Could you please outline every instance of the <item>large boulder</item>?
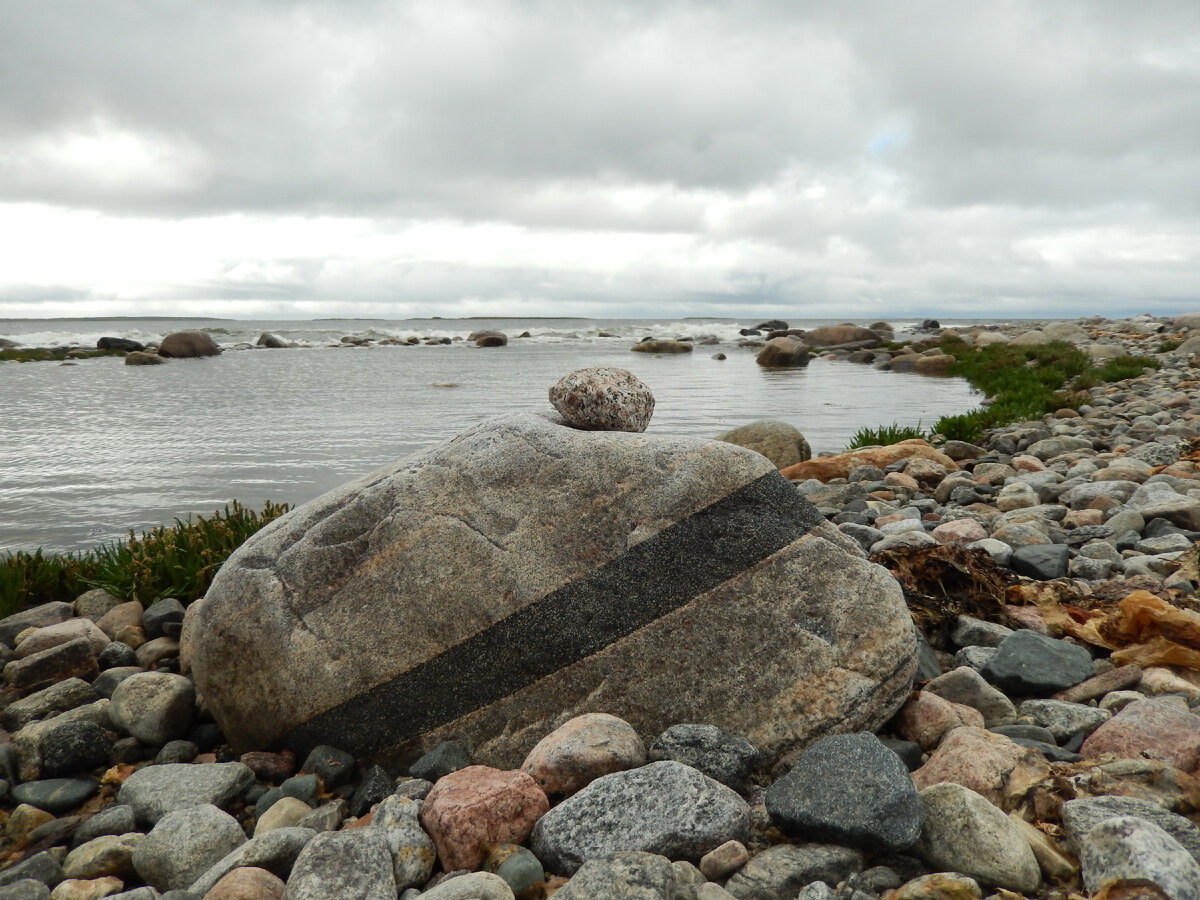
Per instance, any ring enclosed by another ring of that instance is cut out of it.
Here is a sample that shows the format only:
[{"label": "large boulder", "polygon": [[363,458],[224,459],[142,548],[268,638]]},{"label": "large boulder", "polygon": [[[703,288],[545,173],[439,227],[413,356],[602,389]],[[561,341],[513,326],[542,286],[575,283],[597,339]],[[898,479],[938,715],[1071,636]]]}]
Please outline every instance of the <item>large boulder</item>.
[{"label": "large boulder", "polygon": [[762,456],[722,442],[570,428],[547,416],[525,413],[498,417],[297,508],[254,535],[223,565],[197,616],[191,672],[208,708],[237,752],[278,744],[304,756],[319,743],[400,763],[449,738],[471,745],[474,762],[514,769],[542,737],[574,716],[595,711],[619,716],[648,738],[679,722],[700,721],[746,736],[766,753],[787,758],[826,732],[874,730],[887,720],[908,694],[916,664],[914,631],[900,588],[886,570],[867,561]]},{"label": "large boulder", "polygon": [[768,340],[756,357],[756,362],[761,366],[770,368],[785,367],[798,367],[807,365],[813,356],[803,341],[791,336],[783,336]]},{"label": "large boulder", "polygon": [[187,358],[204,357],[217,355],[221,352],[219,347],[210,335],[201,331],[183,331],[169,334],[161,341],[158,350],[160,356],[172,358]]},{"label": "large boulder", "polygon": [[849,344],[860,344],[864,346],[874,346],[879,343],[880,339],[879,335],[871,329],[850,324],[824,326],[804,332],[803,337],[804,342],[810,346],[820,348],[839,346]]},{"label": "large boulder", "polygon": [[800,431],[787,423],[776,420],[765,419],[755,421],[720,434],[714,439],[750,449],[765,456],[779,469],[811,459],[812,455],[810,446]]}]

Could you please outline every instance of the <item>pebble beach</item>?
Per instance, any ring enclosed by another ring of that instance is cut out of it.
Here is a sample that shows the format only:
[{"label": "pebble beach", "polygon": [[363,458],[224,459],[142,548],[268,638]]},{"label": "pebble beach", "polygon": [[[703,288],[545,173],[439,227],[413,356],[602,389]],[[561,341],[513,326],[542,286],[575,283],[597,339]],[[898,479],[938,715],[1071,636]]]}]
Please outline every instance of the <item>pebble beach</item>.
[{"label": "pebble beach", "polygon": [[[446,741],[399,769],[325,743],[302,756],[268,747],[233,752],[191,680],[192,610],[171,599],[144,608],[97,590],[0,619],[4,685],[0,763],[0,899],[357,898],[455,900],[557,897],[665,900],[876,900],[1200,898],[1200,393],[1199,315],[960,328],[967,343],[1070,341],[1094,358],[1152,356],[1160,365],[1128,380],[1092,388],[1077,406],[997,429],[976,443],[935,439],[800,460],[771,459],[850,551],[888,569],[900,584],[920,636],[919,667],[912,692],[878,731],[825,735],[787,760],[770,757],[745,737],[696,720],[650,735],[603,711],[575,717],[545,735],[515,769],[478,764],[466,742]],[[881,369],[939,357],[932,333],[897,351],[846,347],[825,352]]]}]

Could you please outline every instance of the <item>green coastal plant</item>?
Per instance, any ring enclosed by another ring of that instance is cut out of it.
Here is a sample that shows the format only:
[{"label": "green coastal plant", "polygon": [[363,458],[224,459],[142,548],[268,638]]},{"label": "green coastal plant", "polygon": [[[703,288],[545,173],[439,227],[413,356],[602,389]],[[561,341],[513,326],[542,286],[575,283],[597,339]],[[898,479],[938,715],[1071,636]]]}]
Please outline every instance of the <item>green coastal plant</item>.
[{"label": "green coastal plant", "polygon": [[973,347],[957,336],[946,336],[939,343],[942,352],[955,356],[956,361],[947,374],[963,378],[993,402],[966,413],[940,418],[927,433],[897,425],[860,429],[846,449],[853,449],[875,443],[894,443],[907,438],[940,435],[947,439],[978,443],[987,431],[1018,421],[1037,419],[1048,412],[1063,408],[1076,408],[1086,401],[1086,390],[1092,387],[1140,376],[1145,368],[1158,369],[1158,361],[1150,357],[1118,357],[1094,364],[1087,355],[1067,342],[1053,342],[1036,346],[1015,346],[1008,344]]},{"label": "green coastal plant", "polygon": [[858,430],[852,438],[846,449],[851,450],[871,446],[884,446],[915,438],[928,438],[928,432],[921,428],[919,421],[916,426],[906,426],[895,423],[891,425],[874,428],[863,427]]},{"label": "green coastal plant", "polygon": [[135,599],[146,605],[165,597],[174,597],[186,603],[204,595],[223,561],[252,534],[288,510],[288,504],[266,503],[261,512],[247,509],[236,501],[209,517],[199,516],[185,520],[175,519],[175,526],[155,528],[138,536],[131,530],[128,539],[76,554],[44,554],[40,549],[32,553],[21,551],[0,559],[0,617],[49,601],[71,600],[88,589],[100,587],[123,599]]},{"label": "green coastal plant", "polygon": [[0,350],[0,362],[7,361],[27,362],[36,361],[58,361],[84,359],[105,356],[125,356],[125,351],[113,350],[66,348],[6,348]]}]

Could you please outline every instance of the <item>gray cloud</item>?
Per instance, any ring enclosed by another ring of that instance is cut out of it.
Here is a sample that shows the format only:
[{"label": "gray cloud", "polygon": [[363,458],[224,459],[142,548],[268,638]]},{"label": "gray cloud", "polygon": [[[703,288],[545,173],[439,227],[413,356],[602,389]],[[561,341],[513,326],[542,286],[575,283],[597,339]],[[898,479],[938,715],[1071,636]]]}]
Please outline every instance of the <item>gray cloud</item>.
[{"label": "gray cloud", "polygon": [[[874,313],[882,307],[983,313],[981,302],[1024,315],[1200,306],[1194,286],[1200,251],[1200,6],[1187,2],[955,3],[635,2],[234,2],[142,4],[66,0],[0,8],[0,206],[17,222],[25,204],[112,219],[206,223],[217,237],[226,217],[354,220],[371,252],[316,247],[223,249],[157,293],[196,301],[329,302],[402,310],[500,303],[650,315],[686,304],[712,311],[793,305]],[[57,278],[0,285],[0,316],[12,299],[80,296],[145,305],[136,290],[71,281],[69,245]],[[520,231],[511,260],[482,259],[473,241],[493,239],[496,224]],[[449,226],[444,247],[412,254],[410,232],[424,222]],[[607,267],[588,258],[589,235],[601,246],[625,236]],[[628,249],[645,235],[645,254]]]}]

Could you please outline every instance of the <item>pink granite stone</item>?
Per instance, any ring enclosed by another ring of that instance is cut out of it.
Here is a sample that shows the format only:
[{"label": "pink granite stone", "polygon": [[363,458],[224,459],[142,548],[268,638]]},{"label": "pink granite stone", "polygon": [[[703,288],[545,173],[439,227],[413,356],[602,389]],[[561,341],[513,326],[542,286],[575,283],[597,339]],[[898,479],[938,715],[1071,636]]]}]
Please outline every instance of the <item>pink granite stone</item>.
[{"label": "pink granite stone", "polygon": [[1085,758],[1092,759],[1111,752],[1122,758],[1146,758],[1160,760],[1188,773],[1196,773],[1200,768],[1200,717],[1187,711],[1173,701],[1149,699],[1131,703],[1110,720],[1102,725],[1085,740],[1080,751]]},{"label": "pink granite stone", "polygon": [[931,535],[942,544],[954,543],[961,544],[967,544],[988,538],[988,532],[982,525],[972,519],[957,519],[940,524],[931,531]]},{"label": "pink granite stone", "polygon": [[540,741],[530,752],[520,769],[532,776],[548,796],[559,798],[570,796],[600,776],[640,766],[646,763],[646,749],[636,731],[623,719],[604,713],[591,713],[572,718]]},{"label": "pink granite stone", "polygon": [[647,386],[627,370],[613,367],[596,367],[570,372],[549,389],[550,402],[570,426],[587,430],[643,432],[649,423],[655,404],[653,395]]},{"label": "pink granite stone", "polygon": [[924,765],[912,773],[913,781],[919,791],[939,782],[955,782],[976,792],[998,806],[1002,805],[1008,776],[1023,758],[1030,755],[1044,762],[1038,751],[1021,747],[1005,736],[974,727],[960,727],[949,732]]},{"label": "pink granite stone", "polygon": [[488,853],[485,845],[524,844],[536,823],[549,809],[547,796],[530,775],[522,771],[505,771],[475,764],[449,774],[438,780],[424,801],[420,814],[420,822],[435,843],[442,866],[447,872],[459,869],[478,869]]},{"label": "pink granite stone", "polygon": [[965,705],[954,703],[928,691],[920,691],[901,708],[895,719],[897,733],[903,738],[917,743],[927,751],[937,746],[948,732],[965,725],[983,728],[985,723],[984,717],[979,711]]},{"label": "pink granite stone", "polygon": [[206,900],[282,900],[286,886],[282,880],[267,870],[256,867],[240,867],[234,869],[224,876],[204,895]]}]

